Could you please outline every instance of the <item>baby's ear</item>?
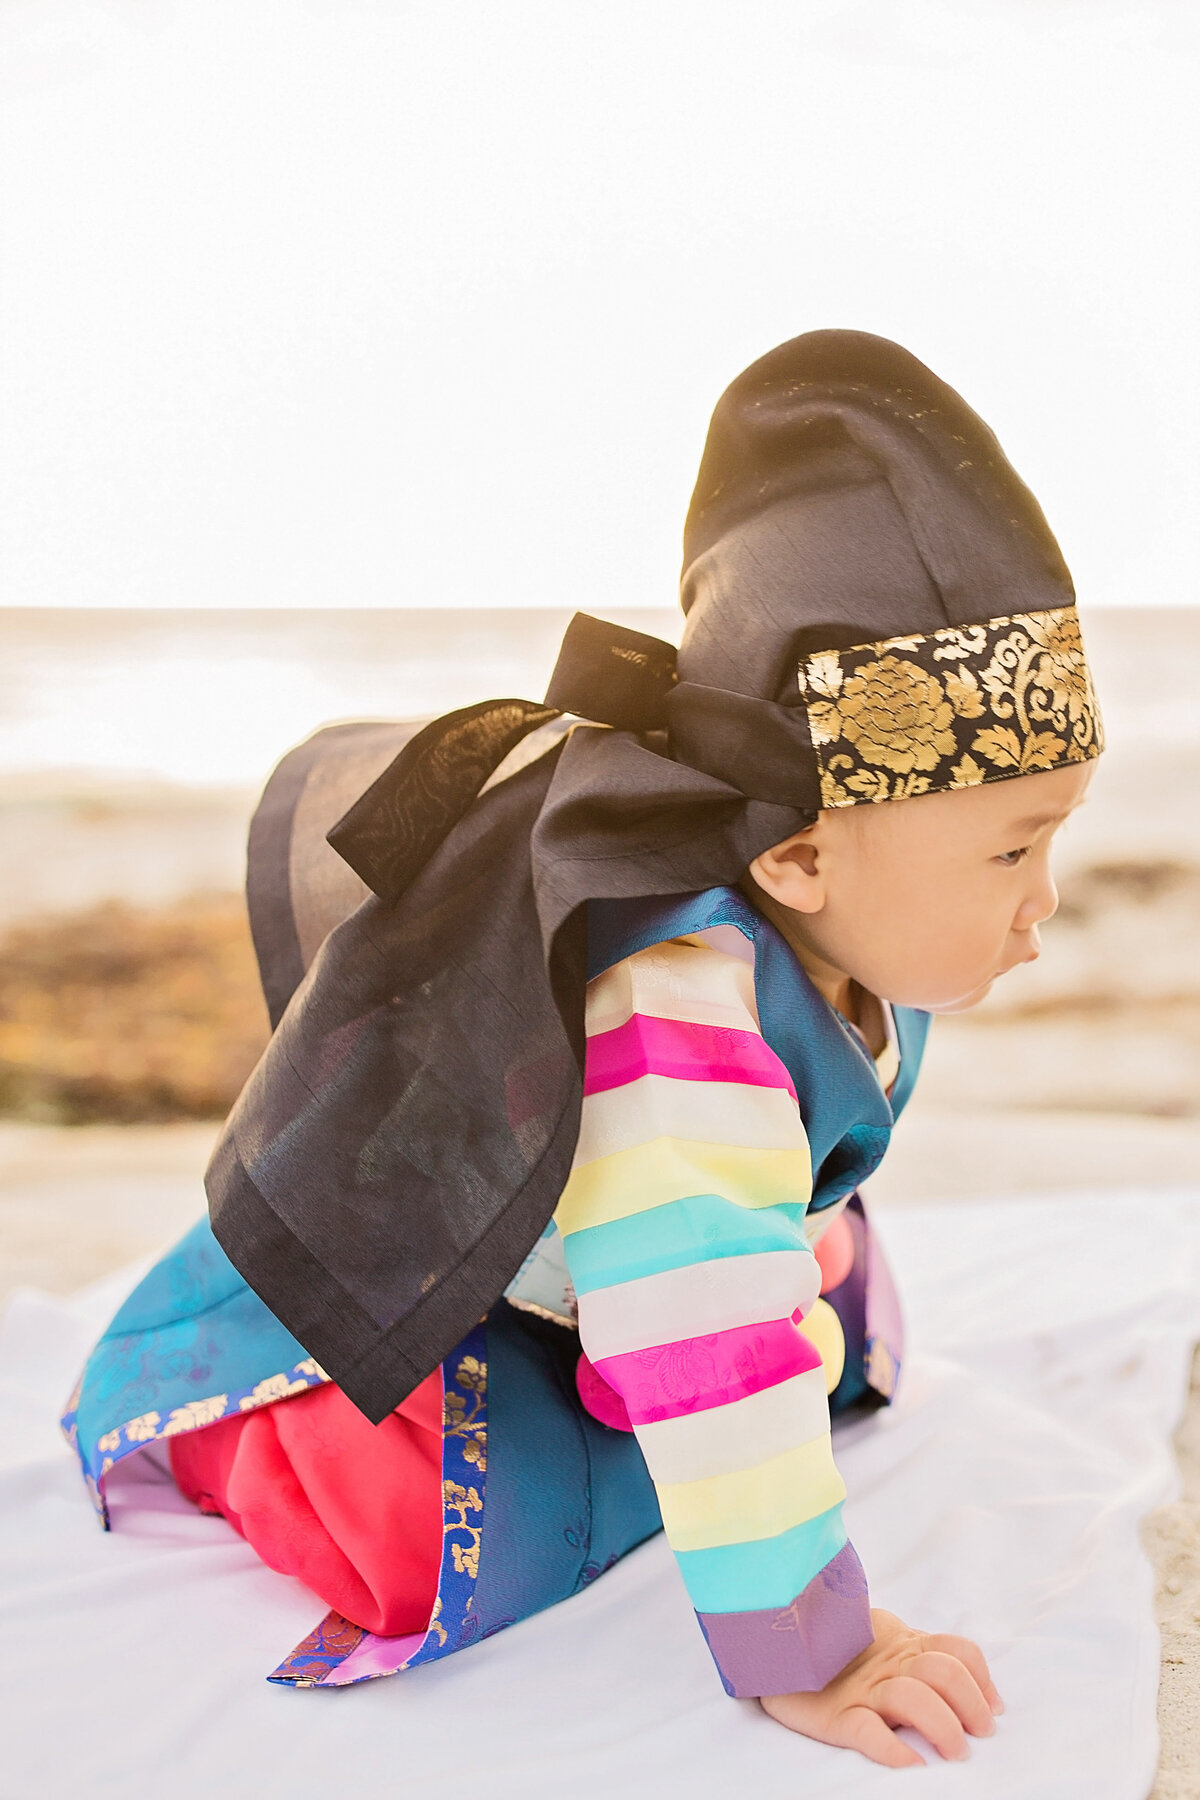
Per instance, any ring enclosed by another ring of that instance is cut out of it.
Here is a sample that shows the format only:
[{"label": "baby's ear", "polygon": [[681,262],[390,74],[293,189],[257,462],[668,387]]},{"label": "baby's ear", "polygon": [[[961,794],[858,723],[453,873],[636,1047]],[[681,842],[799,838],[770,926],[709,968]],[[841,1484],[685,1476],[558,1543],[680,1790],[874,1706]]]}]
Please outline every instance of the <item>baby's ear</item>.
[{"label": "baby's ear", "polygon": [[751,863],[749,872],[758,886],[776,902],[795,911],[814,913],[821,910],[825,902],[825,886],[818,845],[814,838],[815,826],[810,826],[768,849]]}]

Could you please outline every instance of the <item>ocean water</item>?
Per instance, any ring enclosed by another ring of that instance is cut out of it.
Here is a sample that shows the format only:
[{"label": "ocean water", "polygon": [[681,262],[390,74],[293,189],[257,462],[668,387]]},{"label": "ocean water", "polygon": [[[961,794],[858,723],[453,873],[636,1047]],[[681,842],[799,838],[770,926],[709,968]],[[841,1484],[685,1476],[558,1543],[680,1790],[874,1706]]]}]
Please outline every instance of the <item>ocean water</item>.
[{"label": "ocean water", "polygon": [[[24,778],[71,770],[92,784],[146,778],[203,788],[258,786],[284,750],[323,724],[346,717],[406,717],[431,715],[495,695],[541,699],[571,610],[306,610],[220,611],[0,609],[0,783],[9,791]],[[665,611],[613,612],[608,616],[656,635],[677,637],[680,615]]]}]

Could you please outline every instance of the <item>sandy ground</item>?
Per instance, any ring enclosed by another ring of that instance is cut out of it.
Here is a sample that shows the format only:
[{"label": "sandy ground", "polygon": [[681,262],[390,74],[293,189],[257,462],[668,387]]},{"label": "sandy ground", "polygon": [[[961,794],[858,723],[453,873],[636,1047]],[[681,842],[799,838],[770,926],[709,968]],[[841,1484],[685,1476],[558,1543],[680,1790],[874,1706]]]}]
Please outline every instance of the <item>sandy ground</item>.
[{"label": "sandy ground", "polygon": [[[58,1128],[0,1123],[0,1300],[17,1286],[30,1285],[64,1293],[160,1249],[194,1221],[202,1205],[201,1176],[217,1129],[212,1125]],[[924,1201],[1140,1184],[1194,1186],[1200,1176],[1200,1120],[1094,1112],[966,1111],[915,1104],[898,1129],[885,1167],[871,1184],[871,1199],[882,1208]],[[1163,1757],[1152,1800],[1194,1800],[1200,1792],[1200,1353],[1190,1403],[1176,1438],[1183,1497],[1148,1516],[1143,1537],[1158,1575],[1158,1609],[1163,1648],[1160,1712]]]}]

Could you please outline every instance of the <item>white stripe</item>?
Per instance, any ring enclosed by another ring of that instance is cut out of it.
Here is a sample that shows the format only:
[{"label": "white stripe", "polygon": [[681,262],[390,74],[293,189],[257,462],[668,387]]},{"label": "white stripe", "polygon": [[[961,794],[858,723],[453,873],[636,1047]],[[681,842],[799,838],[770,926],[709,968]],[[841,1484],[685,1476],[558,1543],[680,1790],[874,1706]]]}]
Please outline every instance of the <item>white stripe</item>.
[{"label": "white stripe", "polygon": [[593,980],[587,988],[586,1031],[589,1036],[617,1028],[635,1014],[759,1032],[752,968],[740,959],[714,949],[672,940],[633,955]]},{"label": "white stripe", "polygon": [[813,1369],[737,1402],[638,1427],[637,1438],[655,1484],[669,1484],[700,1480],[755,1466],[829,1431],[829,1418],[824,1369]]},{"label": "white stripe", "polygon": [[807,1139],[796,1102],[786,1090],[735,1082],[681,1080],[661,1075],[644,1075],[619,1087],[585,1097],[573,1166],[577,1167],[665,1136],[684,1142],[713,1143],[744,1149],[807,1149]]},{"label": "white stripe", "polygon": [[778,1250],[699,1262],[594,1291],[579,1298],[580,1341],[591,1361],[748,1325],[786,1318],[798,1309],[806,1315],[818,1295],[821,1276],[815,1257],[805,1250]]},{"label": "white stripe", "polygon": [[752,969],[755,961],[753,942],[735,925],[718,925],[686,936],[676,941],[710,948],[748,964]]}]

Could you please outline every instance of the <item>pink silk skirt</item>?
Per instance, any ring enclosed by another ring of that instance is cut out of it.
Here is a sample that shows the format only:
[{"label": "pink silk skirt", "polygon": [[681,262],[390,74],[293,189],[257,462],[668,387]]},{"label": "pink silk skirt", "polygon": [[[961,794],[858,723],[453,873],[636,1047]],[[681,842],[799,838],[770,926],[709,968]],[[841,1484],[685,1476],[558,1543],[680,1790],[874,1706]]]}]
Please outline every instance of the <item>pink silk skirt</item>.
[{"label": "pink silk skirt", "polygon": [[378,1426],[372,1425],[333,1383],[168,1440],[173,1474],[182,1493],[204,1511],[222,1514],[270,1568],[299,1578],[344,1618],[374,1633],[389,1636],[424,1631],[436,1600],[442,1544],[441,1467],[442,1443],[442,1376],[439,1368]]}]

